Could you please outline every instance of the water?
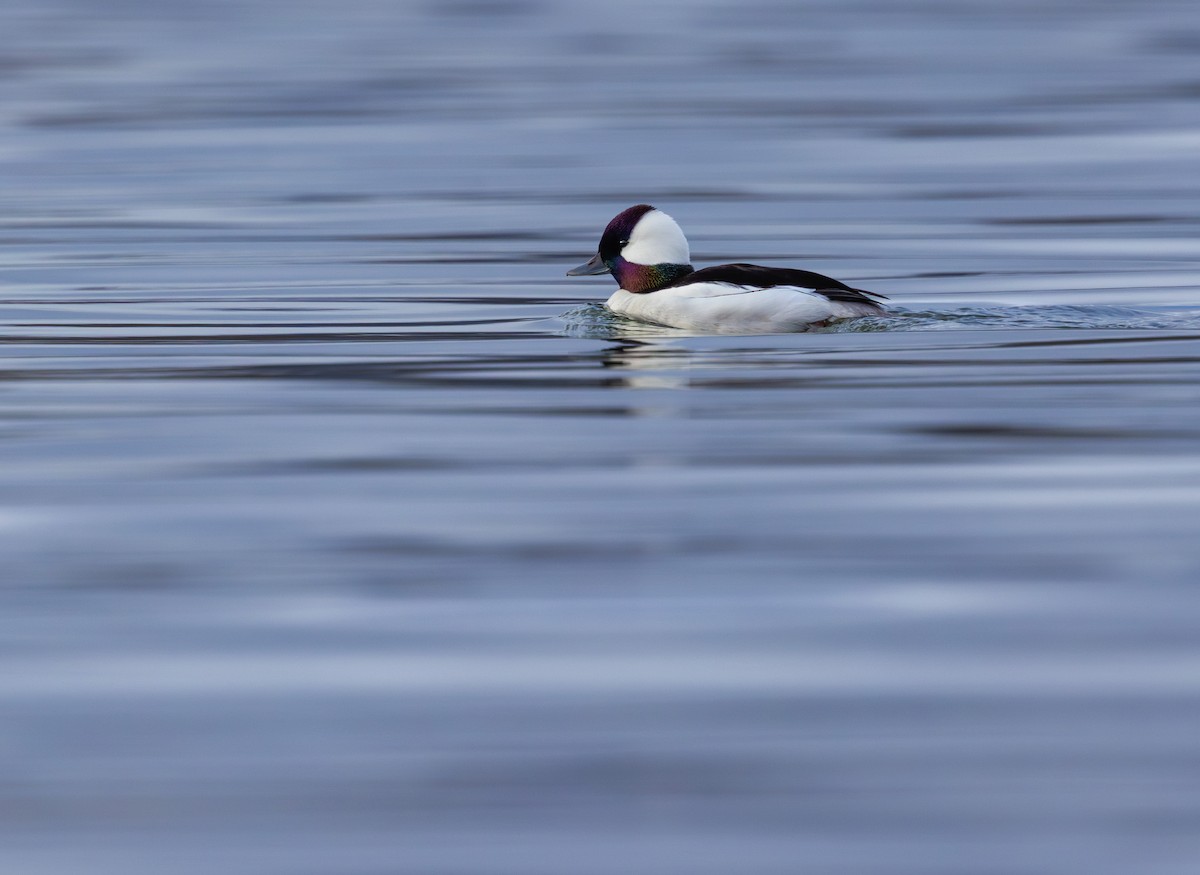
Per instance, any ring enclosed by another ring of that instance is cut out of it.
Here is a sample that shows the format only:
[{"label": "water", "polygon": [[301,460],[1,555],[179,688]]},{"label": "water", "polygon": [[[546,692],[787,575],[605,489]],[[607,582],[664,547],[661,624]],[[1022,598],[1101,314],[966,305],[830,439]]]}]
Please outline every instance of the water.
[{"label": "water", "polygon": [[[1194,873],[1200,863],[1200,241],[1199,15],[1193,3],[698,3],[396,2],[207,4],[11,0],[0,15],[0,341],[0,861],[5,872],[38,873],[873,873]],[[615,320],[600,307],[609,283],[562,276],[589,256],[610,216],[641,200],[671,211],[688,233],[697,265],[740,259],[806,267],[891,296],[897,314],[793,336],[705,337]]]}]

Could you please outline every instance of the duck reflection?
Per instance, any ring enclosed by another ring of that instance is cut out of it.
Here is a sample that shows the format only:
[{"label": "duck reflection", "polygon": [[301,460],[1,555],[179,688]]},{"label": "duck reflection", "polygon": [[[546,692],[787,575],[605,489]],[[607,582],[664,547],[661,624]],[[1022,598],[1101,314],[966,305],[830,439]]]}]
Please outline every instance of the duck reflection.
[{"label": "duck reflection", "polygon": [[643,389],[674,389],[689,387],[691,380],[688,371],[694,364],[695,355],[694,351],[678,345],[672,341],[659,339],[647,340],[621,339],[615,345],[601,352],[601,366],[617,373],[604,381],[606,385],[624,388]]}]

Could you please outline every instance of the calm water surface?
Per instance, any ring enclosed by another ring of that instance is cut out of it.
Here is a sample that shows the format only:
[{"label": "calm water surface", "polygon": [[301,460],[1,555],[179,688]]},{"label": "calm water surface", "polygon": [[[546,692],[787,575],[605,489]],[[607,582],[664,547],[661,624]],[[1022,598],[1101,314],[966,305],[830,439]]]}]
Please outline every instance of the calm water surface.
[{"label": "calm water surface", "polygon": [[[11,873],[430,873],[689,873],[1196,873],[1200,854],[1200,16],[1193,2],[707,3],[392,2],[207,4],[12,0],[0,17],[0,864]],[[689,234],[696,262],[767,261],[818,270],[891,296],[897,315],[794,336],[703,337],[616,321],[600,307],[610,283],[562,276],[590,255],[608,218],[639,200],[670,210]]]}]

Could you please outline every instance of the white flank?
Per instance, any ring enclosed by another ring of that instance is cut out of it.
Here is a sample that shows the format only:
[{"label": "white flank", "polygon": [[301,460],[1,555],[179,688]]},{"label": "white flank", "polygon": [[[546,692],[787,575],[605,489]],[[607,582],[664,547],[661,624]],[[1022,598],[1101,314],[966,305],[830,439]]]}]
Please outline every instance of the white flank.
[{"label": "white flank", "polygon": [[881,309],[872,305],[833,301],[812,290],[786,286],[752,288],[722,283],[697,283],[676,288],[669,288],[646,294],[637,294],[618,289],[606,304],[614,312],[639,320],[676,328],[717,333],[769,333],[794,332],[823,321],[878,313]]}]

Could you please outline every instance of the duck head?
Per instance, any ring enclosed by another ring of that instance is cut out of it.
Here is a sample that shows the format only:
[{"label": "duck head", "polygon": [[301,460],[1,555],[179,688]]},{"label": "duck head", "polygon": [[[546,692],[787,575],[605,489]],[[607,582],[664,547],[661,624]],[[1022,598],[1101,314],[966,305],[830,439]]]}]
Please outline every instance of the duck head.
[{"label": "duck head", "polygon": [[569,276],[591,275],[612,273],[622,289],[633,293],[650,292],[662,288],[692,272],[688,242],[678,224],[668,215],[647,204],[639,204],[624,210],[610,221],[601,238],[597,254],[585,264],[568,271]]}]

